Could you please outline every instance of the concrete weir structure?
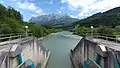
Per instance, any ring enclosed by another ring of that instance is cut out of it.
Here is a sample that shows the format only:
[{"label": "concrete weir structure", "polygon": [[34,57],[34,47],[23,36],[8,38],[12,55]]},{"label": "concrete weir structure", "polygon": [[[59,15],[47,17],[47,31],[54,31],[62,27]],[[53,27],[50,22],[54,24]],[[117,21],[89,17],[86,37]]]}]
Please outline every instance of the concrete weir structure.
[{"label": "concrete weir structure", "polygon": [[120,43],[115,42],[101,39],[95,38],[83,37],[85,38],[82,38],[75,48],[72,50],[71,51],[70,58],[74,67],[75,68],[120,68]]},{"label": "concrete weir structure", "polygon": [[1,42],[0,45],[0,68],[45,68],[47,62],[50,55],[50,51],[41,44],[41,41],[34,37],[25,37],[27,38],[23,38],[10,41]]}]

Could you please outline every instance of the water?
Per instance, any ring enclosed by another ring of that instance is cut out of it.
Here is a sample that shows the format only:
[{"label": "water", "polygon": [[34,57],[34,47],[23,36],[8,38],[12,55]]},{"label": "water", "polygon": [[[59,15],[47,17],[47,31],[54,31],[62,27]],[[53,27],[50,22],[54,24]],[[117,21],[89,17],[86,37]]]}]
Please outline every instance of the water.
[{"label": "water", "polygon": [[[69,56],[70,50],[71,49],[73,49],[75,47],[79,40],[80,39],[79,36],[72,35],[72,33],[68,32],[58,32],[60,33],[56,33],[56,35],[49,36],[44,38],[42,41],[43,45],[47,48],[50,49],[51,53],[48,63],[46,68],[72,68]],[[66,35],[68,36],[63,36]]]}]

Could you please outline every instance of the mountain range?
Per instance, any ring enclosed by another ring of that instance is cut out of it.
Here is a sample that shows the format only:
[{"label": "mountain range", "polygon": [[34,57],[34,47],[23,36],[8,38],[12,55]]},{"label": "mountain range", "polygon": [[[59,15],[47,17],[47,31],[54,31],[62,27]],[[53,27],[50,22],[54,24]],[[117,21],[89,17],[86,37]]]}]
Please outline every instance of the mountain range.
[{"label": "mountain range", "polygon": [[40,24],[44,24],[42,25],[47,24],[48,26],[48,24],[52,25],[61,24],[69,24],[73,22],[78,21],[78,19],[70,17],[69,15],[65,14],[47,14],[45,15],[41,15],[36,17],[32,17],[29,21],[30,22]]}]

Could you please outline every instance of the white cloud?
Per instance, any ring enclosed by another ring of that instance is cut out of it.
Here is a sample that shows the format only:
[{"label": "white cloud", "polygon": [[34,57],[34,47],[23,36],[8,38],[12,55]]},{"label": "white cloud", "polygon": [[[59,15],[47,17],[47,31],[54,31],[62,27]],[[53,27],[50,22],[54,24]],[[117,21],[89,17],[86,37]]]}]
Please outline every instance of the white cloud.
[{"label": "white cloud", "polygon": [[37,9],[39,10],[36,10],[34,14],[32,14],[31,13],[32,17],[36,17],[40,15],[44,15],[45,14],[42,9]]},{"label": "white cloud", "polygon": [[93,4],[93,2],[97,1],[95,0],[68,0],[68,4],[76,8],[81,7],[87,7],[92,4]]},{"label": "white cloud", "polygon": [[41,15],[44,14],[45,14],[42,9],[38,9],[40,10],[36,10],[36,13]]},{"label": "white cloud", "polygon": [[23,2],[17,2],[18,8],[20,8],[26,10],[33,10],[33,11],[37,9],[37,7],[34,3],[26,2],[21,3]]},{"label": "white cloud", "polygon": [[76,10],[77,9],[78,11],[78,7],[81,11],[82,10],[78,15],[78,17],[84,16],[87,17],[85,16],[90,16],[91,15],[99,12],[103,12],[116,7],[120,6],[120,0],[68,0],[67,2],[69,6],[69,9],[74,10]]},{"label": "white cloud", "polygon": [[[41,8],[37,7],[35,3],[29,2],[30,0],[29,1],[26,1],[22,3],[22,2],[17,2],[17,4],[18,6],[17,6],[19,8],[27,11],[32,11],[34,13],[32,16],[35,16],[40,14],[41,15],[41,14],[45,14]],[[34,0],[31,0],[31,1],[34,1]],[[37,14],[35,15],[35,14]]]},{"label": "white cloud", "polygon": [[71,15],[70,16],[70,17],[75,18],[77,18],[77,16]]},{"label": "white cloud", "polygon": [[61,11],[58,11],[58,13],[61,13]]},{"label": "white cloud", "polygon": [[62,13],[59,9],[55,11],[59,12],[57,13]]},{"label": "white cloud", "polygon": [[65,3],[69,0],[61,0],[61,3]]},{"label": "white cloud", "polygon": [[74,11],[79,11],[79,9],[74,7],[74,6],[69,5],[68,8],[69,10]]},{"label": "white cloud", "polygon": [[43,10],[34,3],[29,1],[35,1],[33,0],[25,0],[24,2],[18,1],[16,2],[17,8],[22,9],[22,11],[24,11],[30,13],[28,12],[32,13],[30,14],[32,17],[36,17],[36,16],[45,14]]}]

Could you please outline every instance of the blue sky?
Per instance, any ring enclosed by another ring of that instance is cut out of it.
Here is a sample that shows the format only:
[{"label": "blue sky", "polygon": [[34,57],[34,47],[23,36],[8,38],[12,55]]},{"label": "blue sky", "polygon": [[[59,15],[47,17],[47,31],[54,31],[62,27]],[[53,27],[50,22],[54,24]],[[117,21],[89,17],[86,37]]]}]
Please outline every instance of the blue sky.
[{"label": "blue sky", "polygon": [[116,7],[120,6],[120,0],[0,0],[0,3],[7,7],[8,6],[10,6],[21,12],[22,15],[23,13],[24,21],[28,21],[32,16],[35,17],[39,15],[42,15],[52,13],[62,13],[70,15],[72,17],[81,19],[92,15],[99,12],[103,12]]}]

